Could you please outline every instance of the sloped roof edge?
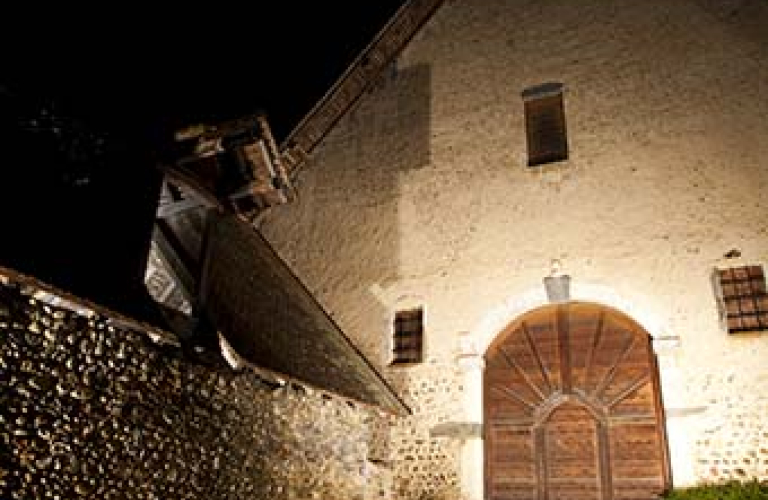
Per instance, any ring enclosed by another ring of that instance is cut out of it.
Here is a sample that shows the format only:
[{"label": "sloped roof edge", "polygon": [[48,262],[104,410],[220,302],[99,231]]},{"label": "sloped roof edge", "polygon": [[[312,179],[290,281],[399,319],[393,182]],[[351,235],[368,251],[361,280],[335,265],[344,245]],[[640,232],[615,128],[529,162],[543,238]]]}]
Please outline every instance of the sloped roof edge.
[{"label": "sloped roof edge", "polygon": [[345,334],[329,314],[260,233],[235,215],[211,213],[206,237],[205,262],[201,275],[199,302],[202,309],[236,354],[250,365],[297,380],[306,385],[378,408],[395,415],[409,415],[411,411],[394,389]]},{"label": "sloped roof edge", "polygon": [[280,146],[281,159],[289,176],[293,178],[312,151],[352,106],[375,81],[378,76],[400,53],[419,30],[446,0],[409,0],[402,6],[351,64],[343,74],[292,131]]},{"label": "sloped roof edge", "polygon": [[156,325],[126,315],[112,308],[99,304],[81,296],[73,294],[30,275],[23,273],[11,268],[0,265],[0,283],[13,283],[30,289],[30,294],[34,299],[73,311],[84,316],[89,316],[95,313],[103,316],[121,328],[145,333],[156,343],[172,345],[178,347],[180,343],[176,335]]}]

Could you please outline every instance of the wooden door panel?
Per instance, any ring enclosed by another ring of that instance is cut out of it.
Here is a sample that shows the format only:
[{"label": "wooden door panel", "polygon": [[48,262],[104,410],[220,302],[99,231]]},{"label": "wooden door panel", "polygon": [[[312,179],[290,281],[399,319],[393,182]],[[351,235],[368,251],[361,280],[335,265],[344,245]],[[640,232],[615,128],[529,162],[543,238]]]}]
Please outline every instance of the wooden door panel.
[{"label": "wooden door panel", "polygon": [[527,372],[533,376],[541,377],[545,389],[549,391],[559,390],[561,385],[560,356],[558,337],[552,319],[548,319],[536,324],[525,324],[521,329],[521,334],[531,339],[530,345],[532,345],[533,357],[527,366]]},{"label": "wooden door panel", "polygon": [[621,480],[616,482],[613,487],[613,495],[612,500],[644,500],[655,499],[659,497],[659,492],[664,490],[664,486],[663,481],[659,478],[655,478],[650,480]]},{"label": "wooden door panel", "polygon": [[544,426],[545,442],[543,452],[545,457],[547,486],[551,488],[556,486],[560,489],[576,484],[583,485],[588,484],[595,485],[599,484],[600,473],[598,459],[597,427],[593,417],[583,406],[567,403],[556,408],[550,415]]},{"label": "wooden door panel", "polygon": [[[599,393],[612,381],[613,373],[620,365],[624,361],[623,356],[626,350],[632,348],[632,334],[623,330],[617,330],[606,327],[600,336],[599,342],[594,348],[594,353],[587,373],[586,380],[582,389],[589,394]],[[571,347],[577,350],[584,347],[583,346],[575,345]]]},{"label": "wooden door panel", "polygon": [[571,481],[568,485],[554,484],[550,485],[548,489],[548,500],[602,500],[600,484],[578,484]]},{"label": "wooden door panel", "polygon": [[628,394],[611,408],[611,414],[616,418],[624,416],[649,417],[655,420],[656,412],[655,395],[653,385],[651,380],[649,380],[635,391],[635,392]]},{"label": "wooden door panel", "polygon": [[533,439],[529,428],[496,428],[492,431],[492,439],[499,445],[488,455],[497,469],[494,478],[502,483],[519,482],[534,484],[536,480]]},{"label": "wooden door panel", "polygon": [[551,348],[542,347],[530,337],[530,333],[527,328],[521,328],[520,334],[511,338],[499,347],[499,358],[503,360],[502,370],[507,374],[512,367],[519,372],[519,376],[527,382],[543,401],[552,390],[552,364],[558,360],[552,360],[549,352],[541,352]]},{"label": "wooden door panel", "polygon": [[612,470],[615,480],[628,479],[653,479],[661,476],[662,470],[660,469],[662,457],[658,444],[657,427],[655,423],[615,425],[609,430]]},{"label": "wooden door panel", "polygon": [[599,323],[601,319],[599,315],[595,317],[584,318],[575,325],[572,323],[569,328],[569,341],[571,346],[571,369],[574,387],[582,388],[586,387],[587,378],[592,368],[596,348],[595,343],[599,338],[597,331],[600,328]]},{"label": "wooden door panel", "polygon": [[517,406],[525,407],[525,413],[530,415],[535,407],[539,405],[545,398],[546,393],[534,385],[523,373],[513,368],[512,371],[507,370],[503,371],[499,370],[492,372],[487,375],[489,383],[493,384],[493,389],[488,395],[492,400],[503,401],[508,400],[514,402]]},{"label": "wooden door panel", "polygon": [[517,402],[511,399],[502,397],[489,398],[488,404],[493,406],[486,413],[486,418],[500,424],[512,424],[524,421],[531,421],[533,413],[532,409]]},{"label": "wooden door panel", "polygon": [[537,497],[537,488],[535,483],[527,485],[523,485],[511,483],[509,484],[501,483],[503,484],[495,484],[490,487],[489,498],[496,500],[531,500]]},{"label": "wooden door panel", "polygon": [[571,303],[544,307],[533,311],[511,325],[486,352],[485,401],[487,495],[489,499],[562,500],[651,500],[668,485],[665,446],[656,368],[649,337],[638,325],[616,311],[592,304]]},{"label": "wooden door panel", "polygon": [[650,383],[650,375],[646,369],[634,367],[621,366],[616,368],[612,381],[606,385],[599,393],[593,393],[593,397],[597,399],[606,407],[611,408],[617,405],[643,386]]}]

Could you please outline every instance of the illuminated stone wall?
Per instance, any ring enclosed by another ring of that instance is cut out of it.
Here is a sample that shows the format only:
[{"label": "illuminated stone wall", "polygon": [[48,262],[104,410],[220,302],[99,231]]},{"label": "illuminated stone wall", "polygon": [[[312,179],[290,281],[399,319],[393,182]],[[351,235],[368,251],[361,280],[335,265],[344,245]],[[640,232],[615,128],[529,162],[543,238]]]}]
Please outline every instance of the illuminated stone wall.
[{"label": "illuminated stone wall", "polygon": [[697,476],[713,481],[730,480],[739,480],[768,477],[768,399],[768,376],[763,369],[757,375],[733,366],[722,370],[704,370],[692,380],[692,390],[696,392],[706,409],[696,423],[695,464]]},{"label": "illuminated stone wall", "polygon": [[[393,312],[421,304],[425,311],[425,364],[452,374],[459,352],[481,356],[493,337],[518,315],[547,301],[541,282],[556,258],[573,280],[573,298],[614,306],[640,322],[652,336],[659,356],[673,479],[679,485],[734,476],[768,478],[764,450],[768,364],[768,332],[729,336],[721,327],[710,277],[715,266],[768,262],[768,82],[767,4],[761,1],[661,0],[496,2],[456,0],[446,2],[367,95],[350,111],[313,154],[296,179],[298,201],[272,210],[261,223],[263,233],[362,351],[391,380],[406,379],[420,367],[389,368]],[[527,168],[522,90],[547,81],[562,82],[570,148],[569,160],[539,168]],[[466,495],[482,496],[482,446],[450,436]],[[479,374],[461,376],[472,381],[451,418],[458,423],[482,419]]]},{"label": "illuminated stone wall", "polygon": [[389,499],[392,477],[390,464],[369,460],[378,435],[385,435],[392,423],[378,412],[292,384],[274,387],[248,372],[234,373],[222,365],[188,361],[174,346],[155,343],[148,335],[116,327],[109,318],[94,314],[83,315],[38,301],[17,286],[0,282],[0,498],[18,500],[47,499],[240,499],[253,498],[298,499],[326,498]]},{"label": "illuminated stone wall", "polygon": [[454,421],[463,412],[460,404],[463,390],[460,374],[449,366],[428,365],[413,368],[406,373],[398,373],[393,377],[413,415],[403,418],[394,419],[389,435],[389,460],[392,465],[394,494],[393,498],[437,498],[441,499],[458,498],[460,468],[459,453],[460,443],[439,430]]}]

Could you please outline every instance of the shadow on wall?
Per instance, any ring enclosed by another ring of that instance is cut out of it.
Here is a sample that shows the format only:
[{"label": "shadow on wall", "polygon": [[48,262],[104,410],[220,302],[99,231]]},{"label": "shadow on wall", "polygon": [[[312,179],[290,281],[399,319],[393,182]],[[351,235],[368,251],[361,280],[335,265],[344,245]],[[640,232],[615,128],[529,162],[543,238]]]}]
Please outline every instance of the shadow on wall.
[{"label": "shadow on wall", "polygon": [[697,0],[698,4],[709,14],[717,18],[733,37],[764,47],[768,44],[768,32],[765,28],[768,23],[768,3],[764,0]]},{"label": "shadow on wall", "polygon": [[[450,413],[449,402],[454,396],[452,377],[441,373],[440,382],[428,383],[436,373],[425,366],[412,369],[385,369],[391,361],[393,320],[396,309],[421,305],[421,290],[395,290],[394,285],[408,278],[403,273],[411,256],[403,252],[404,185],[431,165],[431,67],[426,64],[386,71],[376,84],[327,137],[299,179],[297,202],[279,208],[264,230],[281,255],[334,318],[343,331],[412,409],[414,416],[373,426],[367,444],[367,456],[372,469],[387,470],[393,494],[398,497],[422,498],[442,490],[455,490],[458,476],[454,466],[455,448],[443,438],[430,436],[429,430],[442,415]],[[419,202],[426,207],[432,200],[422,198]]]},{"label": "shadow on wall", "polygon": [[[361,262],[377,263],[370,273],[353,273],[360,277],[359,284],[367,287],[376,286],[386,290],[388,284],[402,277],[403,262],[400,205],[401,186],[407,174],[430,165],[431,153],[431,67],[425,63],[400,69],[393,67],[383,75],[369,95],[351,115],[349,125],[354,142],[356,162],[362,163],[351,186],[355,198],[366,205],[366,215],[358,219],[359,229],[365,233],[360,236]],[[376,353],[382,364],[389,363],[391,354],[391,333],[394,309],[398,306],[373,293],[365,293],[356,308],[366,308],[359,312],[359,318],[381,318],[381,324],[374,325],[375,331],[361,330],[362,334],[368,334],[372,345],[362,347],[366,353]],[[345,262],[356,258],[353,246],[348,257]],[[366,328],[362,323],[356,328]]]},{"label": "shadow on wall", "polygon": [[369,292],[372,285],[386,286],[397,278],[401,267],[398,197],[403,175],[428,165],[430,161],[431,111],[431,68],[426,64],[399,69],[392,68],[384,73],[373,87],[329,135],[312,160],[313,166],[304,170],[299,180],[299,199],[295,205],[283,207],[274,213],[276,224],[264,228],[265,233],[301,279],[331,312],[344,311],[346,317],[338,318],[342,329],[376,366],[389,362],[389,337],[392,311]]},{"label": "shadow on wall", "polygon": [[[349,125],[357,129],[358,152],[378,162],[381,167],[389,166],[393,174],[415,169],[428,165],[430,160],[431,110],[431,67],[425,63],[399,69],[393,68],[384,73],[370,92],[368,99],[364,100],[352,113]],[[381,157],[379,153],[385,153],[387,157]]]}]

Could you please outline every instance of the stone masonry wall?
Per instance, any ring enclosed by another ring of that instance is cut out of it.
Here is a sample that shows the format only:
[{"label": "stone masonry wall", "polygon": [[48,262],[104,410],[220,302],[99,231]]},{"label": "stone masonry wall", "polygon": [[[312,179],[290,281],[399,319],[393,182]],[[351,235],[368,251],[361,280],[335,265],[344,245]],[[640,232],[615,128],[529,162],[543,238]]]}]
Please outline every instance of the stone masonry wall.
[{"label": "stone masonry wall", "polygon": [[768,478],[768,403],[768,375],[761,373],[756,377],[732,366],[723,370],[705,369],[692,381],[705,409],[698,425],[695,445],[696,475],[710,481],[743,480],[753,478]]},{"label": "stone masonry wall", "polygon": [[375,442],[395,424],[376,411],[292,384],[271,386],[248,371],[236,373],[221,366],[189,361],[177,347],[156,343],[145,334],[118,328],[106,317],[95,314],[84,315],[40,302],[25,288],[0,279],[0,498],[17,500],[94,498],[105,499],[309,499],[313,498],[390,499],[392,475],[389,465],[371,461],[369,449],[383,448]]},{"label": "stone masonry wall", "polygon": [[390,453],[389,459],[392,464],[394,498],[425,498],[446,499],[458,498],[460,466],[457,456],[461,443],[454,438],[434,432],[442,424],[454,423],[462,415],[461,400],[463,389],[460,376],[453,368],[427,365],[389,375],[413,413],[410,417],[396,419],[391,429],[388,440]]},{"label": "stone masonry wall", "polygon": [[[744,473],[744,477],[768,478],[763,462],[765,409],[768,333],[730,335],[721,327],[711,280],[714,267],[768,263],[768,70],[764,28],[768,23],[768,4],[759,0],[559,0],[525,1],[447,0],[370,92],[337,124],[299,173],[297,201],[271,210],[259,228],[365,355],[393,380],[398,370],[389,368],[393,314],[402,307],[425,307],[425,358],[450,373],[455,365],[456,345],[464,334],[473,340],[480,357],[494,336],[524,311],[547,302],[541,282],[555,259],[572,278],[574,299],[600,302],[620,309],[641,323],[665,347],[659,355],[673,478],[676,486]],[[547,81],[562,82],[570,150],[568,160],[534,169],[527,167],[522,90]],[[483,406],[478,388],[465,402],[464,414]],[[481,456],[463,467],[483,468]]]}]

